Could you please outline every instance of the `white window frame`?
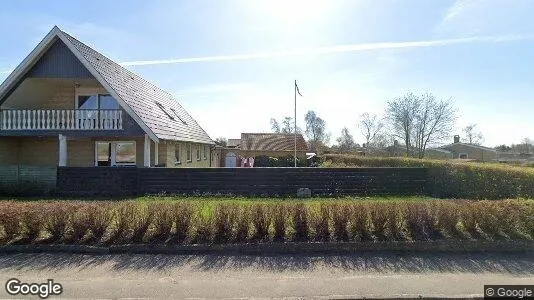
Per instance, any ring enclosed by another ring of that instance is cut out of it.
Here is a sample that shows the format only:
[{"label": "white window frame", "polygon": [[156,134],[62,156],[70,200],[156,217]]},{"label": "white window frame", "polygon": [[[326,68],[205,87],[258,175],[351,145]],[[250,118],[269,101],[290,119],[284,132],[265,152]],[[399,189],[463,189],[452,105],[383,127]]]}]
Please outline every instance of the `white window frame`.
[{"label": "white window frame", "polygon": [[[120,140],[122,141],[112,141],[98,140],[100,141],[95,141],[94,146],[94,165],[98,167],[98,143],[111,143],[111,159],[110,166],[136,166],[137,164],[137,148],[136,141]],[[135,161],[132,163],[117,163],[116,160],[116,147],[117,143],[132,143],[134,144],[135,154]]]},{"label": "white window frame", "polygon": [[196,160],[199,161],[201,160],[201,151],[200,146],[198,143],[195,148],[196,148]]},{"label": "white window frame", "polygon": [[[461,159],[469,159],[468,153],[459,153],[459,154],[458,158]],[[462,155],[465,155],[465,158],[462,158]]]},{"label": "white window frame", "polygon": [[[78,105],[79,103],[79,96],[93,96],[106,95],[110,95],[110,93],[104,89],[102,88],[90,88],[84,87],[86,88],[76,88],[75,91],[75,97],[74,101],[75,105],[74,109],[79,109]],[[120,108],[120,103],[119,105],[119,110]],[[116,99],[117,103],[119,102]]]},{"label": "white window frame", "polygon": [[[174,154],[175,160],[175,165],[180,165],[181,163],[181,157],[182,153],[181,144],[175,144],[175,150]],[[178,151],[178,157],[176,157],[176,151]]]},{"label": "white window frame", "polygon": [[[192,162],[192,144],[190,143],[187,144],[186,155],[187,156],[186,159],[188,163]],[[189,151],[189,155],[187,155],[187,151]]]},{"label": "white window frame", "polygon": [[208,153],[207,148],[207,147],[205,144],[203,147],[203,156],[204,160],[207,160],[207,151]]}]

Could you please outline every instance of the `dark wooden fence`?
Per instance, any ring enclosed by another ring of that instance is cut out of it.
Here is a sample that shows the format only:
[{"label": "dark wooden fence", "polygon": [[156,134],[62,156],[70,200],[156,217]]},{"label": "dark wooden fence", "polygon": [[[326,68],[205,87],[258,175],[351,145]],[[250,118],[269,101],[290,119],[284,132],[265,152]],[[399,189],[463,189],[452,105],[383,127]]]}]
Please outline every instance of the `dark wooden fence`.
[{"label": "dark wooden fence", "polygon": [[216,194],[282,196],[296,196],[298,188],[309,188],[313,196],[320,195],[338,196],[343,195],[417,195],[424,194],[427,170],[423,168],[175,168],[121,168],[113,167],[83,168],[59,167],[57,174],[57,183],[59,192],[65,195],[133,195],[156,194]]}]

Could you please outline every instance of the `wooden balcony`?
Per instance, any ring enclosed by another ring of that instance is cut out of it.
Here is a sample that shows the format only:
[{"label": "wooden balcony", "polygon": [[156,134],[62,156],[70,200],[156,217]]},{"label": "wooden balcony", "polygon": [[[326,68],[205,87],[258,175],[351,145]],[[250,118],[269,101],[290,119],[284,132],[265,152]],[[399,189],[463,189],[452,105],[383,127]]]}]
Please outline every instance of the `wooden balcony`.
[{"label": "wooden balcony", "polygon": [[18,131],[25,130],[123,130],[122,110],[119,110],[33,110],[0,109],[0,130]]}]

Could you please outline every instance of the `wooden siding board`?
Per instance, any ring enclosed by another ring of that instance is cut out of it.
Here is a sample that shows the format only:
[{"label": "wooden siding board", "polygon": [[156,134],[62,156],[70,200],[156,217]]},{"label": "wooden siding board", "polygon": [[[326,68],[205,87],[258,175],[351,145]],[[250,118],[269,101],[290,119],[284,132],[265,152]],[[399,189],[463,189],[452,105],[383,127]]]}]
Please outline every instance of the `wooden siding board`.
[{"label": "wooden siding board", "polygon": [[43,55],[36,64],[32,67],[28,73],[27,77],[52,78],[94,78],[91,74],[68,48],[61,40],[57,39]]},{"label": "wooden siding board", "polygon": [[56,167],[21,165],[0,165],[0,187],[7,187],[19,184],[23,185],[30,183],[32,188],[43,191],[52,189],[56,187],[57,169]]}]

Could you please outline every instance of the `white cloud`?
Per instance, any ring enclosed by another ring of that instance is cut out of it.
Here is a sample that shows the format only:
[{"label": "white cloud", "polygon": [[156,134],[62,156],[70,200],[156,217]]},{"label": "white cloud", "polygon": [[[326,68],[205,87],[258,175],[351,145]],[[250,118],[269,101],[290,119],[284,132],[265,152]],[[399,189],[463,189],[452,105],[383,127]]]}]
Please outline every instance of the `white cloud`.
[{"label": "white cloud", "polygon": [[493,34],[497,34],[507,32],[523,32],[530,31],[533,24],[530,12],[534,9],[534,1],[518,0],[457,0],[445,11],[442,19],[435,28],[436,32],[452,33],[460,35]]},{"label": "white cloud", "polygon": [[496,43],[517,41],[534,39],[534,35],[502,35],[500,36],[484,36],[434,40],[395,42],[388,42],[359,44],[341,45],[282,51],[262,52],[247,54],[225,55],[198,57],[154,60],[129,61],[120,63],[124,66],[137,66],[150,65],[171,64],[201,62],[229,61],[259,59],[294,56],[307,56],[336,53],[398,49],[447,46],[450,45],[472,43]]}]

